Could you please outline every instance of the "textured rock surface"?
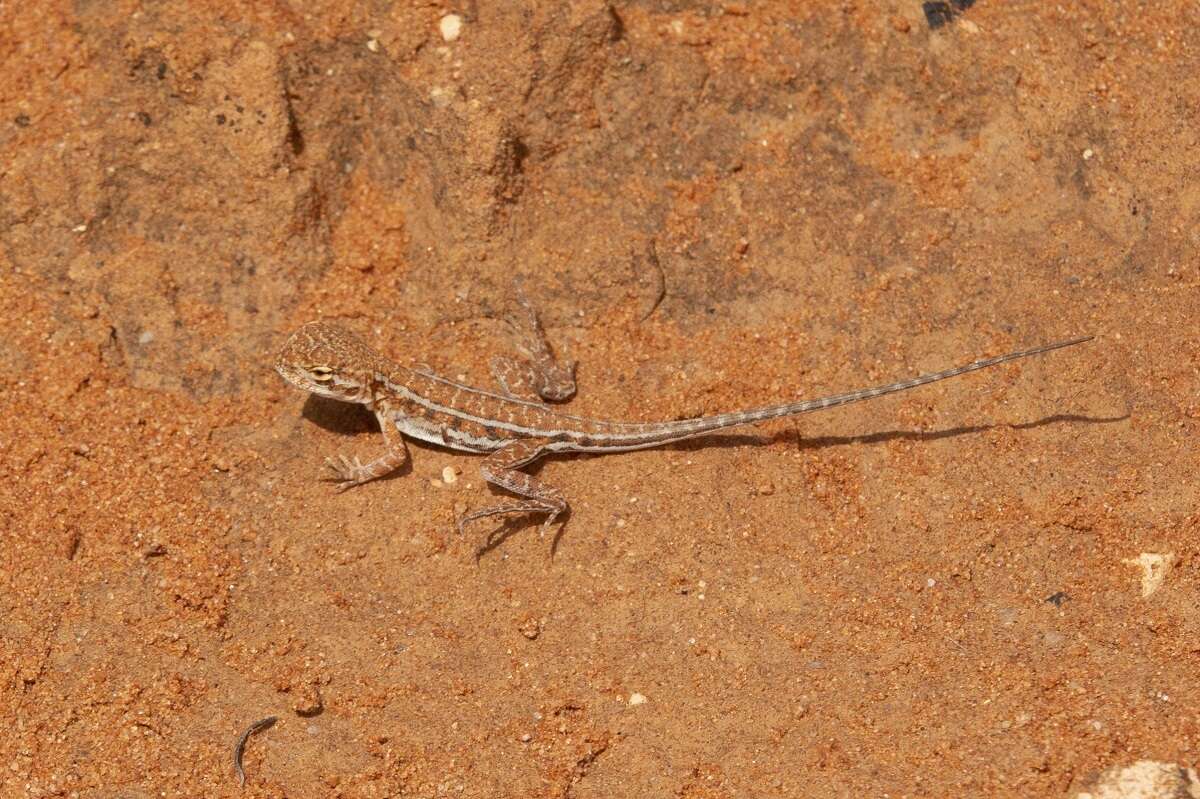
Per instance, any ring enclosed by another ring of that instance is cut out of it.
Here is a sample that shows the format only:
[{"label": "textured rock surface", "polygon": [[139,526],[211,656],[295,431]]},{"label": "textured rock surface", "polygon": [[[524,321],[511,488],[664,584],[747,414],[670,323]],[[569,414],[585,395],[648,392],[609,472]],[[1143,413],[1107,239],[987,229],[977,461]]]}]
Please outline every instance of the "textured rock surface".
[{"label": "textured rock surface", "polygon": [[[1200,12],[1195,4],[977,2],[934,30],[920,3],[466,2],[459,6],[330,0],[306,4],[42,1],[0,10],[0,723],[0,795],[233,795],[232,744],[254,719],[282,717],[246,747],[247,793],[275,796],[1065,796],[1080,775],[1141,757],[1187,764],[1200,746],[1197,589],[1200,263]],[[390,355],[486,383],[488,358],[509,346],[500,316],[515,276],[524,276],[556,343],[581,363],[575,413],[622,418],[672,418],[860,387],[1071,334],[1097,333],[1097,343],[896,398],[689,447],[545,464],[540,475],[565,489],[575,508],[556,554],[523,527],[475,562],[486,529],[452,535],[453,516],[487,501],[472,458],[416,446],[411,473],[337,496],[316,480],[324,456],[378,447],[369,419],[289,392],[269,369],[273,351],[291,328],[316,317],[344,319]],[[1146,599],[1124,561],[1143,552],[1173,552],[1170,576]],[[456,37],[444,34],[447,11],[462,18]]]}]

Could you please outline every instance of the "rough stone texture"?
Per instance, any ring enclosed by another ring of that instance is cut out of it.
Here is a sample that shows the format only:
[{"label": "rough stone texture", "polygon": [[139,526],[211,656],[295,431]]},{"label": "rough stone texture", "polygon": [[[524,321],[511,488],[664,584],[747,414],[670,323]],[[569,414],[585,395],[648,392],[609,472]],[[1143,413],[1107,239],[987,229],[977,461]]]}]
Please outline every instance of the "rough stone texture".
[{"label": "rough stone texture", "polygon": [[[48,0],[0,8],[0,725],[0,796],[233,796],[232,745],[251,722],[275,713],[282,721],[248,742],[246,796],[1055,796],[1115,761],[1193,762],[1200,745],[1197,593],[1200,262],[1200,9],[1194,4],[975,2],[932,30],[920,3],[696,2],[288,3]],[[324,456],[379,447],[363,414],[296,396],[270,370],[271,354],[292,327],[317,317],[346,320],[392,357],[486,382],[486,362],[507,346],[501,317],[515,276],[524,276],[556,343],[580,361],[578,413],[620,418],[672,418],[845,390],[1083,332],[1095,343],[906,395],[683,448],[548,462],[539,474],[564,489],[574,508],[555,555],[524,526],[475,561],[486,528],[453,535],[454,515],[487,502],[474,458],[415,446],[412,473],[337,495],[316,480]],[[1170,576],[1146,599],[1125,560],[1144,552],[1174,552]],[[438,22],[448,10],[463,17],[459,38],[444,42]]]}]

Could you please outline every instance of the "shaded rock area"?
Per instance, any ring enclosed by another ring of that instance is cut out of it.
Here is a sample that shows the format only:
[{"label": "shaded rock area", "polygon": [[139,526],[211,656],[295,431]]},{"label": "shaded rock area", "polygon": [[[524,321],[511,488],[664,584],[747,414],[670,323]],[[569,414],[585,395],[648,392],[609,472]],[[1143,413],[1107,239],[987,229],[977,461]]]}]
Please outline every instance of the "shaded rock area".
[{"label": "shaded rock area", "polygon": [[[257,719],[280,717],[244,742],[245,795],[536,797],[1046,796],[1109,795],[1085,776],[1146,758],[1189,767],[1200,749],[1197,436],[1200,431],[1200,8],[1195,4],[697,2],[654,0],[434,4],[329,0],[304,4],[44,0],[0,13],[0,723],[0,794],[7,796],[235,796],[234,743]],[[390,357],[489,387],[488,359],[512,349],[504,316],[521,280],[558,349],[580,363],[573,414],[620,419],[672,419],[847,391],[1083,333],[1095,342],[874,402],[663,450],[550,460],[537,470],[573,503],[555,551],[526,523],[453,531],[456,516],[489,503],[475,457],[414,445],[411,471],[339,494],[318,479],[325,456],[378,452],[379,432],[361,409],[307,399],[282,384],[271,362],[285,335],[310,319],[341,320]],[[1148,553],[1171,553],[1148,593],[1135,567]]]}]

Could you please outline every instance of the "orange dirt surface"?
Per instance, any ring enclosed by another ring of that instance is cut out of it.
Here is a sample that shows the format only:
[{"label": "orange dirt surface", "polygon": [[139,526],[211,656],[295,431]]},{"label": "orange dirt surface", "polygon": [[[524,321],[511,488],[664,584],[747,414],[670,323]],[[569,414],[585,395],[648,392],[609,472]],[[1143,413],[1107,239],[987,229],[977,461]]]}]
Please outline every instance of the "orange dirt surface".
[{"label": "orange dirt surface", "polygon": [[[687,2],[680,0],[418,3],[41,0],[0,11],[0,797],[115,797],[1054,797],[1072,795],[1102,770],[1145,759],[1192,766],[1200,749],[1200,337],[1200,6],[1193,2],[975,2],[935,29],[918,2]],[[1073,335],[1095,333],[1095,342],[876,401],[655,451],[547,460],[536,473],[563,490],[574,508],[554,548],[530,520],[480,522],[458,536],[455,516],[493,502],[472,456],[414,444],[411,471],[339,494],[319,479],[325,456],[378,453],[381,438],[364,409],[305,398],[272,372],[272,356],[290,330],[311,319],[341,320],[392,358],[489,386],[487,360],[512,348],[502,314],[521,275],[558,351],[580,362],[573,413],[616,419],[672,419],[866,387]],[[232,752],[243,730],[272,714],[279,722],[248,739],[239,789]]]}]

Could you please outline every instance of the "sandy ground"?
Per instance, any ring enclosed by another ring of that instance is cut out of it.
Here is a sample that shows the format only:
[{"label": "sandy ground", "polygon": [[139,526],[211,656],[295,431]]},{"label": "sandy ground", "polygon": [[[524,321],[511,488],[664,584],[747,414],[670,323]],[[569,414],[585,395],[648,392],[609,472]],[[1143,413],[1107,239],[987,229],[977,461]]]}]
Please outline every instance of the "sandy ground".
[{"label": "sandy ground", "polygon": [[[92,2],[48,0],[0,7],[0,756],[0,796],[541,797],[1068,796],[1103,769],[1143,759],[1194,765],[1200,741],[1199,488],[1200,7],[1193,2],[977,2],[934,30],[920,3],[639,1],[406,3]],[[292,328],[315,318],[342,320],[394,359],[489,385],[487,360],[512,346],[502,320],[515,276],[524,276],[558,350],[580,361],[575,413],[621,419],[670,419],[864,387],[1071,335],[1095,333],[1095,342],[893,397],[660,451],[549,460],[538,469],[574,506],[554,553],[529,522],[452,530],[455,516],[493,501],[471,456],[414,445],[412,471],[338,495],[318,479],[326,455],[378,452],[379,436],[363,409],[306,399],[271,371],[272,355]],[[248,740],[242,790],[231,757],[240,732],[272,714],[279,722]],[[452,42],[439,25],[449,9],[463,22]],[[1141,556],[1161,556],[1144,587]]]}]

